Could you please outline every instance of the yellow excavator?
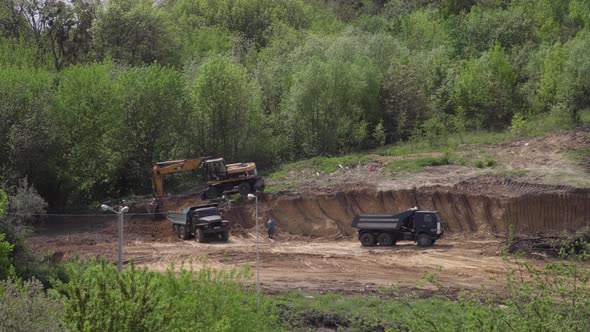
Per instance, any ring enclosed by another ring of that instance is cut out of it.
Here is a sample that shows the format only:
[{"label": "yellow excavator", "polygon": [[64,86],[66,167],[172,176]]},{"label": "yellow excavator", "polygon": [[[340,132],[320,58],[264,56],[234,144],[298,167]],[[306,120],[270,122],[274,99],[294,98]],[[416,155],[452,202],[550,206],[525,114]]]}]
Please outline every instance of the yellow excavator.
[{"label": "yellow excavator", "polygon": [[158,162],[153,166],[152,175],[152,183],[154,199],[150,205],[151,212],[158,212],[161,198],[165,196],[163,185],[163,179],[164,175],[189,171],[202,167],[207,185],[207,189],[202,192],[201,197],[204,200],[211,200],[219,197],[225,192],[236,191],[245,196],[254,191],[262,191],[264,188],[264,181],[258,175],[255,162],[226,164],[223,158],[200,157],[198,158]]}]

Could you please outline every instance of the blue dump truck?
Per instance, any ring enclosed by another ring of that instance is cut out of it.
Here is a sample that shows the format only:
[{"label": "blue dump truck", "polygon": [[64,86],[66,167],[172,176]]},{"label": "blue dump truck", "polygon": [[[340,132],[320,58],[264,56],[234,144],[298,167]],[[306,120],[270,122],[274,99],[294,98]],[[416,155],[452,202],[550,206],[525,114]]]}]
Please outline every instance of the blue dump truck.
[{"label": "blue dump truck", "polygon": [[360,214],[355,217],[352,223],[352,227],[357,228],[360,242],[364,246],[372,246],[376,245],[385,246],[390,246],[395,245],[397,241],[407,240],[416,242],[418,246],[427,247],[435,244],[436,240],[443,237],[444,231],[444,223],[437,211],[424,211],[413,208],[398,214]]},{"label": "blue dump truck", "polygon": [[217,208],[217,204],[208,204],[185,208],[182,212],[168,212],[167,219],[171,222],[174,234],[179,238],[185,240],[189,239],[194,236],[196,242],[206,242],[207,239],[216,238],[226,241],[229,239],[230,229],[229,221],[223,220]]}]

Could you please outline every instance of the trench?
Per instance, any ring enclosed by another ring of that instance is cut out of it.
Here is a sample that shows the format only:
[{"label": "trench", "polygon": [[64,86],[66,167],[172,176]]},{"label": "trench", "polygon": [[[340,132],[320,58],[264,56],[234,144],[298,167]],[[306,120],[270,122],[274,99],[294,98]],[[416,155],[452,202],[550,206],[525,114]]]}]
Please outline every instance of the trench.
[{"label": "trench", "polygon": [[[271,210],[276,220],[278,231],[294,235],[330,237],[349,237],[355,235],[357,230],[351,227],[351,222],[356,213],[397,213],[412,207],[422,209],[439,211],[450,232],[505,233],[512,224],[516,232],[530,233],[568,230],[573,231],[590,225],[590,189],[526,183],[506,179],[486,178],[479,178],[459,183],[453,187],[435,186],[400,190],[380,191],[368,189],[309,194],[291,193],[268,195],[262,195],[259,200],[259,212],[261,220],[266,220]],[[253,205],[236,204],[226,211],[224,217],[244,228],[255,227],[255,209]]]}]

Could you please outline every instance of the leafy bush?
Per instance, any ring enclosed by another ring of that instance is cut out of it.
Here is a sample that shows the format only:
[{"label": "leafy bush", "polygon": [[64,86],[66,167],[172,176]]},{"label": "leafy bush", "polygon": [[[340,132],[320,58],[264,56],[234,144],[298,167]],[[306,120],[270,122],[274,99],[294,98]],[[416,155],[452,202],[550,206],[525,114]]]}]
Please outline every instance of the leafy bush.
[{"label": "leafy bush", "polygon": [[20,280],[9,279],[4,281],[0,281],[0,331],[29,332],[42,332],[65,331],[64,327],[60,320],[61,306],[59,302],[55,299],[47,296],[43,289],[43,285],[35,279],[24,282]]},{"label": "leafy bush", "polygon": [[84,266],[74,265],[70,266],[70,283],[56,282],[55,287],[64,306],[64,320],[68,329],[75,331],[186,331],[200,330],[221,331],[263,331],[274,330],[278,327],[273,309],[265,299],[261,304],[260,313],[257,312],[257,299],[255,294],[244,286],[245,278],[250,276],[249,269],[238,271],[215,271],[207,267],[202,268],[196,277],[194,271],[182,268],[176,272],[172,266],[166,274],[137,269],[132,265],[119,274],[115,267],[104,261]]},{"label": "leafy bush", "polygon": [[[48,261],[33,255],[26,240],[36,223],[42,219],[40,215],[44,214],[47,204],[43,198],[39,195],[34,187],[28,183],[26,179],[19,181],[19,185],[13,189],[13,194],[10,195],[8,201],[8,212],[10,213],[0,225],[0,233],[4,241],[0,243],[4,243],[2,251],[7,255],[7,262],[11,262],[14,269],[13,273],[18,277],[27,280],[34,278],[46,287],[50,285],[50,279],[55,278],[62,280],[67,280],[62,264],[54,264]],[[8,267],[10,264],[6,262],[6,267]]]},{"label": "leafy bush", "polygon": [[12,264],[12,259],[11,254],[15,246],[4,240],[6,235],[0,231],[0,280],[6,279],[6,278],[15,274],[14,270],[14,266]]}]

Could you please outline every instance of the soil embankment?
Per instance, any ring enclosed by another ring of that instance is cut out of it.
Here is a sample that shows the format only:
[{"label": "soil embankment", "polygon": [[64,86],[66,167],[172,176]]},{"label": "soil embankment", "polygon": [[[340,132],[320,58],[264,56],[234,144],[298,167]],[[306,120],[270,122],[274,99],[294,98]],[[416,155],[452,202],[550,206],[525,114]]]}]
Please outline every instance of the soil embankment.
[{"label": "soil embankment", "polygon": [[[395,213],[415,206],[421,209],[438,210],[448,225],[448,230],[452,232],[474,232],[478,233],[505,232],[512,224],[517,232],[546,232],[578,229],[590,225],[590,189],[523,183],[507,179],[491,177],[485,177],[466,181],[450,187],[436,186],[399,190],[379,191],[369,188],[311,194],[307,193],[295,193],[263,197],[260,201],[263,219],[272,210],[281,231],[294,235],[330,237],[350,237],[357,232],[350,226],[354,215],[360,212],[371,213]],[[226,217],[244,228],[254,227],[254,205],[237,202],[226,212]]]}]

